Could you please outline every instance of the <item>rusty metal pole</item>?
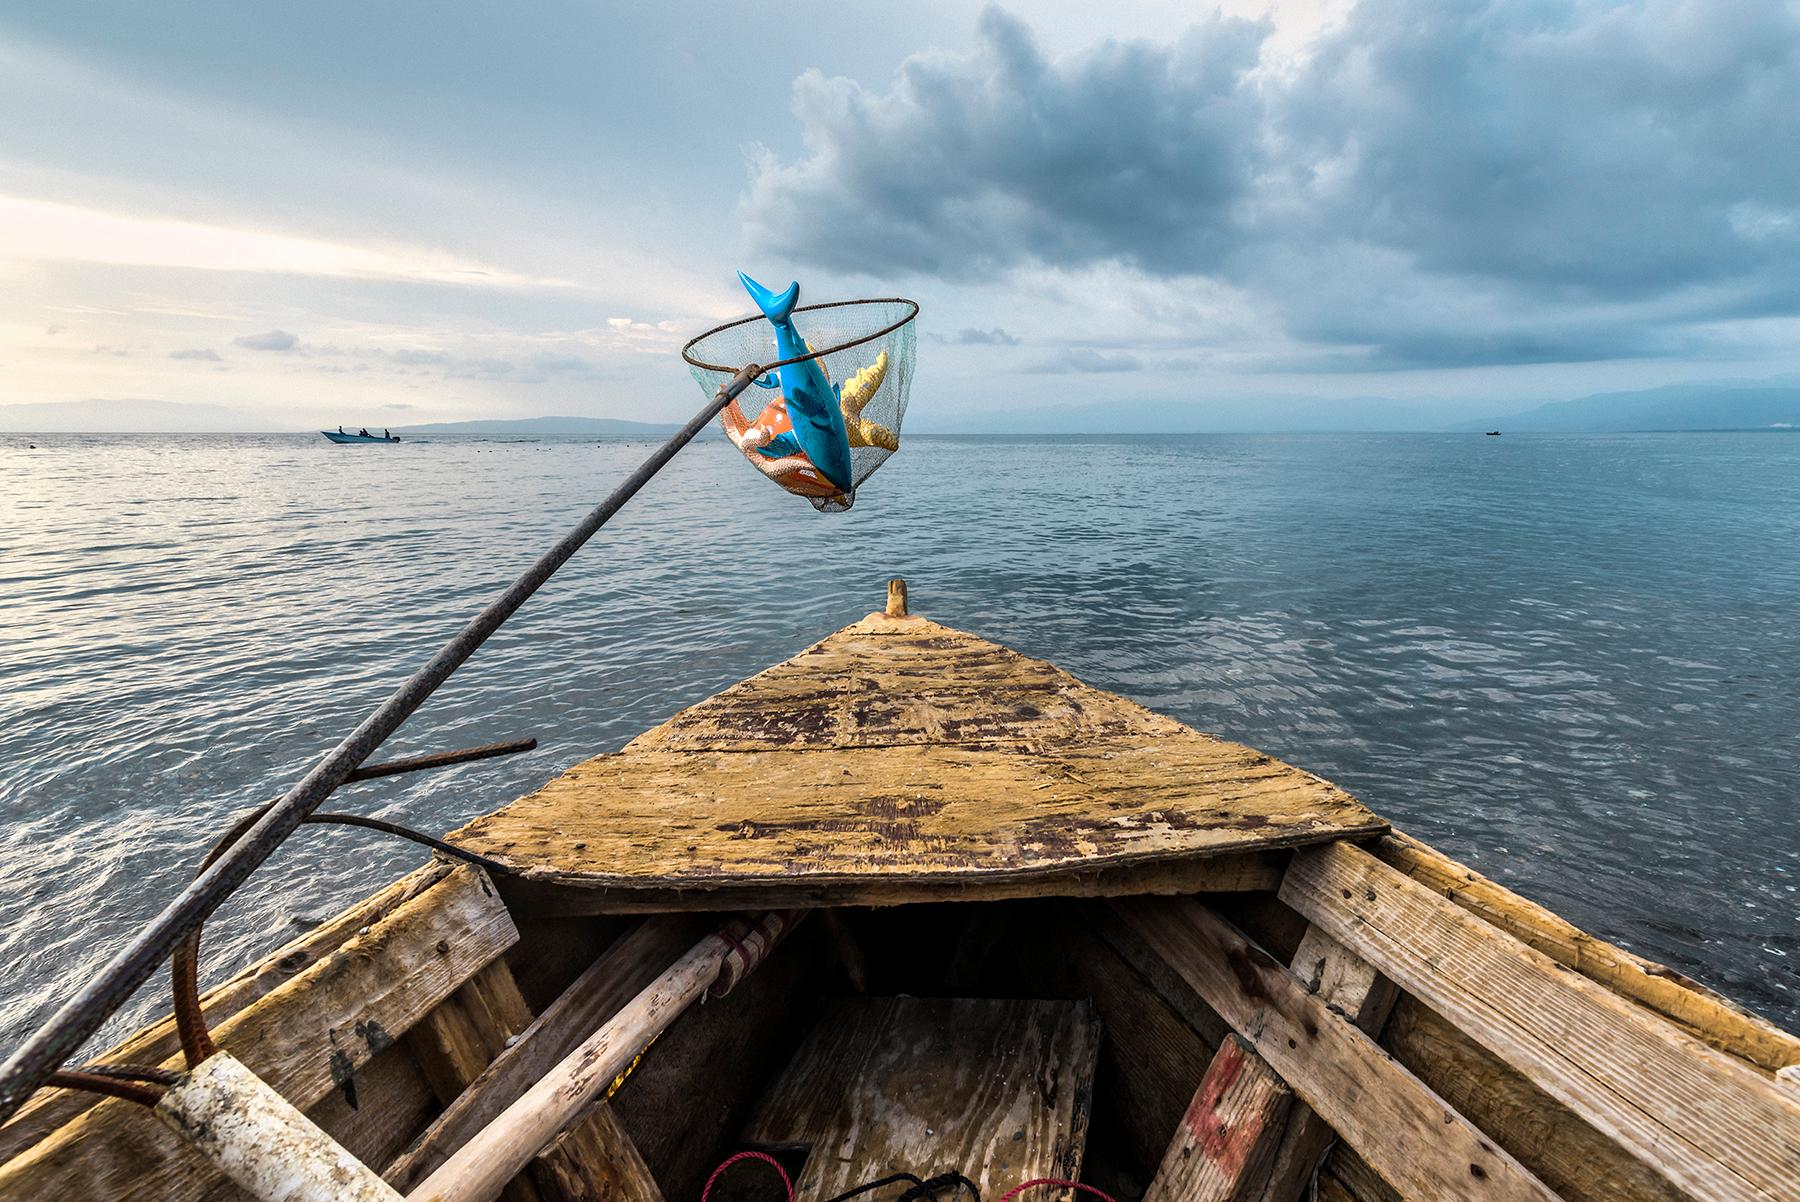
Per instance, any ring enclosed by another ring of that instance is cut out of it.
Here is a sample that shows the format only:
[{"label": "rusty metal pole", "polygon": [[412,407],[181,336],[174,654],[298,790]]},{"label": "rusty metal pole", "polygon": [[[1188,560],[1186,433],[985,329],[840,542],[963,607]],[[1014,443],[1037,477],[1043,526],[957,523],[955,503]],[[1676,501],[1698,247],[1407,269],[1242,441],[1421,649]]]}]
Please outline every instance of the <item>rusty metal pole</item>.
[{"label": "rusty metal pole", "polygon": [[243,837],[192,882],[99,972],[90,978],[0,1066],[0,1123],[10,1118],[26,1100],[158,967],[186,935],[205,919],[468,658],[597,531],[763,371],[758,365],[746,366],[606,498],[449,641],[255,822]]}]

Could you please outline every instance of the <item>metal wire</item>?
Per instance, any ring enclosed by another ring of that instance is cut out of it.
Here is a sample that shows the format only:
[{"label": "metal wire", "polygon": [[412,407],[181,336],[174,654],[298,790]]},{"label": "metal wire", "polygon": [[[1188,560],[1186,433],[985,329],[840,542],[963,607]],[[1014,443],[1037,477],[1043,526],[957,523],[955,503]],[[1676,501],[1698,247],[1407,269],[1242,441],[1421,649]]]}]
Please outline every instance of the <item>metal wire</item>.
[{"label": "metal wire", "polygon": [[[795,308],[792,312],[796,314],[865,305],[900,304],[908,306],[909,310],[904,316],[873,332],[830,346],[761,366],[757,370],[757,375],[808,360],[822,358],[878,339],[899,329],[918,316],[920,306],[908,298],[889,297],[818,303]],[[759,314],[719,324],[692,339],[682,348],[682,358],[691,366],[706,371],[728,374],[739,372],[739,366],[713,364],[694,358],[691,353],[694,347],[709,338],[724,331],[767,320],[764,315]]]},{"label": "metal wire", "polygon": [[190,933],[212,913],[333,791],[671,459],[766,369],[753,364],[744,367],[630,476],[474,618],[250,826],[232,846],[192,882],[98,972],[90,978],[0,1066],[0,1123],[11,1117],[58,1066],[77,1050]]}]

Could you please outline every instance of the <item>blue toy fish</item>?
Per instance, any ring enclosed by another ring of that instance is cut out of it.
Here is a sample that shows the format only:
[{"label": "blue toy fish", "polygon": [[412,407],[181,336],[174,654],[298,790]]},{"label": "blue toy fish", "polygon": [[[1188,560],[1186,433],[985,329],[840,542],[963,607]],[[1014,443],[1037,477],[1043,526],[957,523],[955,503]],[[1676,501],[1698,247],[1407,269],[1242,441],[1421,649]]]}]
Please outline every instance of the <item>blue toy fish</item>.
[{"label": "blue toy fish", "polygon": [[[853,471],[849,441],[837,386],[828,380],[818,359],[810,358],[778,368],[779,384],[792,427],[756,450],[772,460],[803,453],[820,476],[845,494],[853,489]],[[794,283],[778,296],[740,271],[740,281],[775,329],[777,350],[782,360],[808,354],[811,349],[793,325],[791,315],[798,299],[799,285]]]}]

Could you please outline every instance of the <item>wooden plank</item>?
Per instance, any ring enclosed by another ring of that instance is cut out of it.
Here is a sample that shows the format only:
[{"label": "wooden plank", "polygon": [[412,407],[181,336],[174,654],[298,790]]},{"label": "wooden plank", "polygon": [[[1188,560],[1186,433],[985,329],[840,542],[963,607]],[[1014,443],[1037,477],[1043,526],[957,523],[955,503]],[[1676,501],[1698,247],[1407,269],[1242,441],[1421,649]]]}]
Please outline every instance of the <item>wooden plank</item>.
[{"label": "wooden plank", "polygon": [[1567,1202],[1672,1202],[1689,1197],[1618,1143],[1604,1135],[1417,1000],[1405,996],[1389,1020],[1380,1042],[1400,1061],[1527,1166]]},{"label": "wooden plank", "polygon": [[1383,862],[1560,963],[1659,1014],[1710,1045],[1773,1075],[1791,1065],[1800,1074],[1800,1038],[1749,1012],[1690,978],[1590,935],[1550,911],[1522,897],[1417,840],[1395,831],[1369,848]]},{"label": "wooden plank", "polygon": [[[427,1076],[432,1078],[441,1102],[452,1105],[531,1026],[533,1017],[504,960],[490,964],[412,1029],[408,1037]],[[599,1196],[661,1202],[641,1160],[604,1102],[590,1109],[532,1162],[527,1171],[509,1182],[500,1195],[505,1202],[575,1202]]]},{"label": "wooden plank", "polygon": [[484,1202],[523,1169],[574,1122],[645,1049],[720,978],[722,959],[731,949],[718,934],[708,934],[535,1082],[511,1105],[453,1152],[407,1196],[415,1202]]},{"label": "wooden plank", "polygon": [[452,841],[518,869],[527,878],[595,889],[709,890],[732,886],[908,885],[918,901],[939,895],[941,885],[1060,878],[1127,866],[1281,848],[1384,831],[1387,825],[1332,786],[1257,753],[1195,734],[1183,739],[1097,741],[1033,754],[942,746],[842,750],[636,754],[597,757],[573,768],[542,789],[455,832]]},{"label": "wooden plank", "polygon": [[891,620],[874,615],[646,731],[626,746],[629,751],[820,749],[911,745],[1014,746],[1075,742],[1110,736],[1154,738],[1188,733],[1182,724],[1122,698],[1087,685],[1054,665],[922,618]]},{"label": "wooden plank", "polygon": [[1011,1185],[1033,1177],[1079,1178],[1100,1029],[1088,1005],[1076,1002],[970,999],[856,998],[831,1003],[811,1036],[766,1096],[743,1137],[751,1146],[812,1148],[794,1187],[797,1202],[816,1202],[890,1172],[907,1171],[925,1175],[955,1166],[970,1174],[983,1197],[997,1196]]},{"label": "wooden plank", "polygon": [[992,902],[1037,897],[1185,896],[1200,893],[1277,889],[1286,866],[1286,852],[1245,852],[1193,860],[1181,860],[1054,876],[1019,876],[975,883],[922,884],[873,881],[831,884],[771,883],[736,888],[699,886],[673,890],[640,888],[610,889],[511,878],[500,886],[513,912],[523,917],[537,918],[606,915],[660,914],[684,911],[720,912],[761,907],[810,909],[847,906],[880,907],[915,904]]},{"label": "wooden plank", "polygon": [[1198,901],[1133,899],[1108,902],[1268,1063],[1297,1094],[1401,1192],[1416,1198],[1514,1199],[1550,1202],[1555,1196],[1516,1161],[1381,1050],[1368,1036],[1309,992],[1293,974]]},{"label": "wooden plank", "polygon": [[612,1104],[613,1111],[669,1199],[697,1200],[711,1171],[731,1152],[759,1094],[774,1077],[805,1035],[823,975],[822,960],[807,924],[756,972],[725,997],[712,999],[689,1014],[648,1049]]},{"label": "wooden plank", "polygon": [[461,1090],[419,1139],[386,1170],[383,1176],[399,1190],[409,1191],[444,1162],[445,1158],[493,1120],[656,977],[697,939],[698,924],[682,917],[646,920],[609,948],[506,1048]]},{"label": "wooden plank", "polygon": [[[451,864],[436,859],[293,940],[203,995],[202,1008],[210,1025],[216,1025],[261,998],[343,944],[361,929],[374,923],[437,882],[450,871]],[[100,1102],[102,1096],[82,1091],[48,1089],[39,1091],[0,1131],[0,1162],[8,1160]],[[164,1017],[92,1059],[102,1062],[125,1064],[160,1064],[180,1050],[173,1017]]]},{"label": "wooden plank", "polygon": [[[1308,928],[1292,961],[1293,972],[1309,992],[1372,1037],[1378,1037],[1398,994],[1392,983],[1315,926]],[[1309,1188],[1321,1161],[1336,1136],[1328,1124],[1303,1102],[1297,1102],[1290,1110],[1283,1135],[1258,1198],[1260,1202],[1297,1202]]]},{"label": "wooden plank", "polygon": [[663,1197],[642,1156],[620,1123],[612,1106],[604,1102],[592,1107],[570,1130],[562,1134],[533,1163],[530,1172],[541,1193],[562,1202],[663,1202]]},{"label": "wooden plank", "polygon": [[[941,899],[950,887],[970,888],[961,901],[1055,893],[1190,892],[1177,876],[1176,862],[1282,849],[1330,839],[1380,833],[1387,825],[1330,783],[1243,746],[1212,738],[993,643],[919,619],[872,617],[682,713],[613,754],[578,764],[542,789],[452,834],[461,845],[508,863],[531,879],[605,892],[608,911],[688,906],[890,904]],[[1142,878],[1118,881],[1104,874],[1143,868]],[[731,890],[782,890],[748,900]]]},{"label": "wooden plank", "polygon": [[[452,1104],[507,1046],[507,1042],[530,1025],[531,1015],[504,960],[498,960],[477,973],[411,1029],[405,1037],[420,1068],[441,1104]],[[540,1202],[539,1190],[523,1175],[508,1183],[499,1196],[503,1202]]]},{"label": "wooden plank", "polygon": [[1800,1199],[1800,1109],[1765,1077],[1552,960],[1355,847],[1339,844],[1297,854],[1282,889],[1282,898],[1476,1041],[1681,1188],[1708,1201]]},{"label": "wooden plank", "polygon": [[1144,1197],[1144,1202],[1254,1202],[1281,1138],[1293,1095],[1268,1064],[1235,1034],[1221,1045],[1179,1126]]},{"label": "wooden plank", "polygon": [[[388,1046],[472,974],[502,953],[518,937],[512,921],[482,873],[459,867],[440,882],[218,1027],[214,1039],[296,1105],[307,1109],[336,1090],[352,1107],[357,1103],[355,1070]],[[136,1104],[109,1099],[95,1106],[30,1150],[0,1168],[0,1197],[70,1197],[92,1202],[141,1197],[180,1202],[201,1196],[220,1176],[162,1125],[148,1120]],[[179,1056],[166,1065],[180,1068]]]},{"label": "wooden plank", "polygon": [[1083,922],[1078,915],[1111,918],[1104,910],[1071,905],[1061,908],[1056,921],[1023,922],[1005,969],[985,981],[987,992],[1023,992],[1033,996],[1091,1000],[1104,1030],[1096,1077],[1096,1122],[1115,1132],[1140,1180],[1152,1175],[1227,1029],[1137,936],[1116,921]]}]

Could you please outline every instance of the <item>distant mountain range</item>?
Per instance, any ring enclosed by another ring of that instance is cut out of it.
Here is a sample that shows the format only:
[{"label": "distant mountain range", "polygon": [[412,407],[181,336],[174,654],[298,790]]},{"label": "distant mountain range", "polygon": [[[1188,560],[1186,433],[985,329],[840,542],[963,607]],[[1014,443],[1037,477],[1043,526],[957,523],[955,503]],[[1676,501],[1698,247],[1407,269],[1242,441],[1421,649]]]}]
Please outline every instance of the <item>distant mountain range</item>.
[{"label": "distant mountain range", "polygon": [[[1180,401],[1089,402],[1010,410],[973,411],[948,405],[938,414],[920,410],[908,429],[915,434],[1094,434],[1344,432],[1606,432],[1800,429],[1800,376],[1755,381],[1723,381],[1598,394],[1545,404],[1504,416],[1445,421],[1455,413],[1480,412],[1468,401],[1381,398],[1210,398]],[[263,416],[227,407],[132,398],[0,405],[0,432],[51,432],[138,433],[268,432],[272,424]],[[546,416],[393,426],[401,435],[575,435],[662,438],[678,429],[677,424],[572,416]],[[716,426],[709,426],[702,438],[719,437]]]},{"label": "distant mountain range", "polygon": [[1678,385],[1638,391],[1595,394],[1573,400],[1549,403],[1503,418],[1454,424],[1450,429],[1466,431],[1497,429],[1506,432],[1619,432],[1800,429],[1800,383],[1777,386],[1772,382],[1752,385]]},{"label": "distant mountain range", "polygon": [[622,435],[663,436],[678,430],[680,425],[672,423],[650,423],[618,419],[568,416],[549,416],[536,418],[479,420],[423,424],[392,428],[399,434],[442,434],[589,435]]}]

